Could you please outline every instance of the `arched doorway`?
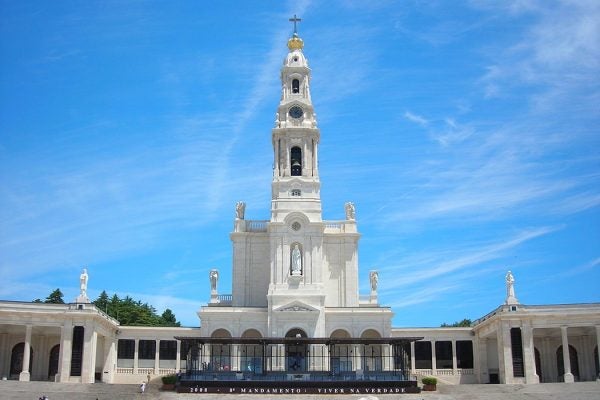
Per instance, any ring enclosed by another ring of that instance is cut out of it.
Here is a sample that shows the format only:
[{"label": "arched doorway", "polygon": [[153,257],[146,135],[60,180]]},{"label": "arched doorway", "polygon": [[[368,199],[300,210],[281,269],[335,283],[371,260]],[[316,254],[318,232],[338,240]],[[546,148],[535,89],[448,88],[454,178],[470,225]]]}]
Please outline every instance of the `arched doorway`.
[{"label": "arched doorway", "polygon": [[[332,345],[330,347],[330,370],[335,374],[343,372],[353,371],[353,365],[352,361],[353,357],[353,346],[346,344],[335,344],[335,341],[332,341]],[[351,335],[344,329],[337,329],[329,336],[333,339],[350,339]]]},{"label": "arched doorway", "polygon": [[50,352],[49,358],[48,377],[49,380],[54,380],[54,376],[58,373],[59,360],[60,346],[58,343],[57,345],[53,346]]},{"label": "arched doorway", "polygon": [[[242,372],[252,372],[256,374],[262,374],[263,370],[264,350],[263,346],[259,344],[245,344],[241,346],[240,363],[240,368]],[[255,329],[248,329],[242,334],[242,338],[262,338],[260,332]]]},{"label": "arched doorway", "polygon": [[[306,371],[306,367],[307,347],[305,343],[295,343],[292,341],[286,344],[286,367],[288,372],[298,373]],[[306,338],[307,334],[301,329],[296,328],[296,329],[289,330],[285,336],[287,338]]]},{"label": "arched doorway", "polygon": [[[210,345],[210,362],[206,369],[213,371],[231,371],[231,344],[226,344],[214,343]],[[212,333],[211,338],[231,338],[231,334],[225,329],[218,329]]]},{"label": "arched doorway", "polygon": [[[576,349],[571,345],[569,345],[569,356],[570,360],[571,372],[573,374],[575,381],[579,381],[579,374],[578,355]],[[558,374],[559,379],[564,377],[565,370],[564,372],[563,351],[563,347],[562,345],[557,348],[556,354]]]},{"label": "arched doorway", "polygon": [[540,353],[538,349],[534,347],[534,354],[535,362],[536,374],[537,374],[539,378],[539,382],[542,383],[544,382],[542,373],[541,362],[541,358]]},{"label": "arched doorway", "polygon": [[[10,377],[18,377],[23,370],[24,343],[25,342],[20,342],[13,347],[11,355],[10,370]],[[30,348],[29,371],[31,374],[33,355],[33,350],[31,346]]]},{"label": "arched doorway", "polygon": [[[365,372],[372,371],[382,371],[382,345],[378,344],[369,344],[367,345],[363,345],[362,352],[363,368]],[[367,329],[361,336],[361,338],[366,339],[378,339],[382,336],[376,331],[372,329]]]}]

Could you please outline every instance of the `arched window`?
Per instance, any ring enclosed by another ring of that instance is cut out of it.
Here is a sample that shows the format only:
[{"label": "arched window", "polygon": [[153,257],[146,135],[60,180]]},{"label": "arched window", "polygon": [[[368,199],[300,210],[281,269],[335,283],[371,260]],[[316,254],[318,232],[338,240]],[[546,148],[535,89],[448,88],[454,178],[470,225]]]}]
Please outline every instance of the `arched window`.
[{"label": "arched window", "polygon": [[541,361],[541,357],[538,348],[534,347],[534,357],[536,372],[539,378],[539,382],[542,383],[544,382],[542,374]]},{"label": "arched window", "polygon": [[[22,342],[17,344],[13,347],[11,355],[10,372],[10,376],[18,376],[23,370],[24,345],[24,342]],[[30,345],[30,349],[29,372],[31,373],[33,357],[33,350]]]},{"label": "arched window", "polygon": [[293,79],[292,82],[292,93],[294,94],[298,94],[299,92],[299,80],[297,79]]},{"label": "arched window", "polygon": [[298,147],[293,147],[291,150],[291,175],[294,176],[301,176],[302,174],[302,150]]},{"label": "arched window", "polygon": [[[571,345],[569,345],[569,356],[570,362],[571,372],[574,377],[575,381],[579,381],[579,374],[578,355],[576,349]],[[557,367],[559,378],[563,378],[565,372],[564,368],[563,349],[562,345],[558,347],[556,353]]]},{"label": "arched window", "polygon": [[53,346],[50,352],[49,357],[49,370],[48,377],[50,380],[54,380],[54,376],[58,373],[58,365],[59,359],[60,345],[58,344],[54,346]]}]

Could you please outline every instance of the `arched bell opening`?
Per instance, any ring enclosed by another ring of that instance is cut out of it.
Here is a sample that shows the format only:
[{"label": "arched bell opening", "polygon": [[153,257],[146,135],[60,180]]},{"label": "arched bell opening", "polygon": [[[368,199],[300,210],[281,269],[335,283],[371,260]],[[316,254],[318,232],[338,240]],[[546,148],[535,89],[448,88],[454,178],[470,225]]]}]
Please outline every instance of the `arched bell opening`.
[{"label": "arched bell opening", "polygon": [[291,154],[290,160],[291,164],[291,176],[301,176],[302,174],[302,150],[298,147],[293,147],[290,152]]},{"label": "arched bell opening", "polygon": [[297,94],[299,93],[299,89],[300,83],[298,79],[293,79],[292,82],[292,92],[293,94]]}]

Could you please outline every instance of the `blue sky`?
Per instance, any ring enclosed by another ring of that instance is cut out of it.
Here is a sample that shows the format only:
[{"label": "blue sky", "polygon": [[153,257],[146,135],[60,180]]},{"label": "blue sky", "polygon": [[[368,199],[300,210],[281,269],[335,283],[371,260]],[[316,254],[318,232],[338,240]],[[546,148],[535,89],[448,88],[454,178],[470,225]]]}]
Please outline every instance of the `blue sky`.
[{"label": "blue sky", "polygon": [[394,307],[394,327],[431,326],[484,315],[505,300],[504,274],[510,269],[516,277],[516,295],[523,304],[600,302],[600,1],[300,1],[220,2],[174,1],[0,1],[0,299],[28,301],[46,296],[59,286],[69,301],[77,296],[80,270],[88,267],[90,296],[94,298],[103,290],[144,300],[162,311],[169,306],[184,325],[198,326],[197,309],[209,299],[208,270],[217,267],[221,271],[220,293],[230,293],[231,243],[235,201],[245,200],[247,219],[269,219],[272,160],[271,130],[280,94],[279,73],[292,27],[287,19],[296,12],[303,20],[298,27],[313,74],[311,89],[321,131],[320,162],[324,219],[344,219],[343,202],[354,201],[361,238],[359,250],[361,293],[368,293],[368,270],[380,271],[380,303]]}]

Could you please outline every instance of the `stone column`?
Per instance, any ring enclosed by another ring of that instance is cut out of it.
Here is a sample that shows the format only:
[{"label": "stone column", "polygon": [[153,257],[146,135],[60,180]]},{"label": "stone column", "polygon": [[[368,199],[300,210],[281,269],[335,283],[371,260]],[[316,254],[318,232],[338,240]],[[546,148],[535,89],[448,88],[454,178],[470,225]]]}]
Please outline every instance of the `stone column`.
[{"label": "stone column", "polygon": [[7,338],[8,334],[4,333],[0,333],[0,379],[8,378],[9,372],[9,366],[10,358],[8,355],[7,342]]},{"label": "stone column", "polygon": [[412,340],[410,343],[411,358],[410,361],[411,374],[413,374],[413,376],[416,372],[416,364],[415,359],[416,361],[415,354],[415,344]]},{"label": "stone column", "polygon": [[160,367],[160,339],[156,339],[155,342],[155,352],[154,375],[160,375],[160,371],[159,373]]},{"label": "stone column", "polygon": [[361,346],[359,345],[354,345],[354,356],[355,364],[354,362],[355,368],[355,370],[362,370],[362,357]]},{"label": "stone column", "polygon": [[381,367],[383,371],[387,371],[393,368],[393,360],[391,356],[392,354],[391,352],[392,350],[390,345],[381,345],[379,349],[381,357],[380,356],[381,362]]},{"label": "stone column", "polygon": [[237,344],[232,344],[230,350],[230,370],[233,371],[239,371],[240,369],[240,356],[241,356],[240,352],[241,350],[239,345]]},{"label": "stone column", "polygon": [[487,338],[478,338],[475,342],[473,347],[474,351],[474,367],[477,372],[478,382],[481,384],[489,383],[488,355],[487,352]]},{"label": "stone column", "polygon": [[[557,375],[557,373],[555,369],[556,365],[556,355],[551,352],[550,347],[550,337],[544,336],[542,343],[542,352],[541,356],[542,372],[542,378],[543,382],[554,382],[554,380]],[[552,360],[552,362],[549,361]]]},{"label": "stone column", "polygon": [[539,377],[536,372],[535,358],[535,354],[533,336],[533,329],[530,322],[525,322],[522,327],[523,353],[526,384],[532,384],[539,383]]},{"label": "stone column", "polygon": [[574,377],[571,372],[570,357],[568,338],[567,327],[562,325],[561,329],[562,343],[563,356],[564,374],[564,383],[574,383]]},{"label": "stone column", "polygon": [[72,348],[73,326],[72,321],[65,321],[65,322],[61,329],[61,335],[59,355],[59,371],[58,375],[54,380],[61,382],[69,382],[70,378],[70,369],[72,352]]},{"label": "stone column", "polygon": [[451,342],[452,352],[452,362],[453,376],[457,376],[458,374],[457,367],[457,363],[456,344],[456,340],[453,339]]},{"label": "stone column", "polygon": [[180,371],[181,369],[181,342],[180,340],[176,340],[177,345],[176,346],[176,372]]},{"label": "stone column", "polygon": [[437,364],[436,357],[436,352],[435,345],[436,341],[434,340],[432,340],[430,341],[431,345],[431,360],[432,358],[431,367],[432,375],[437,375],[437,367],[436,362]]},{"label": "stone column", "polygon": [[30,371],[29,373],[30,365],[31,341],[32,325],[26,325],[25,339],[24,343],[23,358],[22,367],[23,367],[22,371],[19,376],[19,381],[30,381]]},{"label": "stone column", "polygon": [[134,341],[134,355],[133,370],[133,374],[136,375],[138,374],[138,360],[139,350],[138,352],[139,344],[139,340],[137,337]]},{"label": "stone column", "polygon": [[104,359],[102,381],[104,383],[113,383],[116,364],[116,347],[117,339],[104,336]]},{"label": "stone column", "polygon": [[287,370],[286,359],[286,352],[285,345],[283,344],[277,344],[276,347],[277,348],[276,357],[277,363],[276,363],[278,372],[279,371],[285,371]]},{"label": "stone column", "polygon": [[94,383],[95,379],[96,349],[97,351],[97,333],[94,328],[94,324],[86,324],[84,328],[84,332],[83,355],[82,359],[81,382],[84,383]]},{"label": "stone column", "polygon": [[498,325],[497,335],[498,345],[499,367],[499,377],[500,383],[510,384],[514,382],[514,377],[512,359],[512,354],[510,332],[510,327],[509,323],[505,321],[501,321]]},{"label": "stone column", "polygon": [[32,369],[32,375],[41,377],[45,380],[49,373],[48,367],[49,367],[48,359],[49,351],[49,336],[44,335],[38,337],[38,341],[39,345],[37,349],[34,353]]}]

